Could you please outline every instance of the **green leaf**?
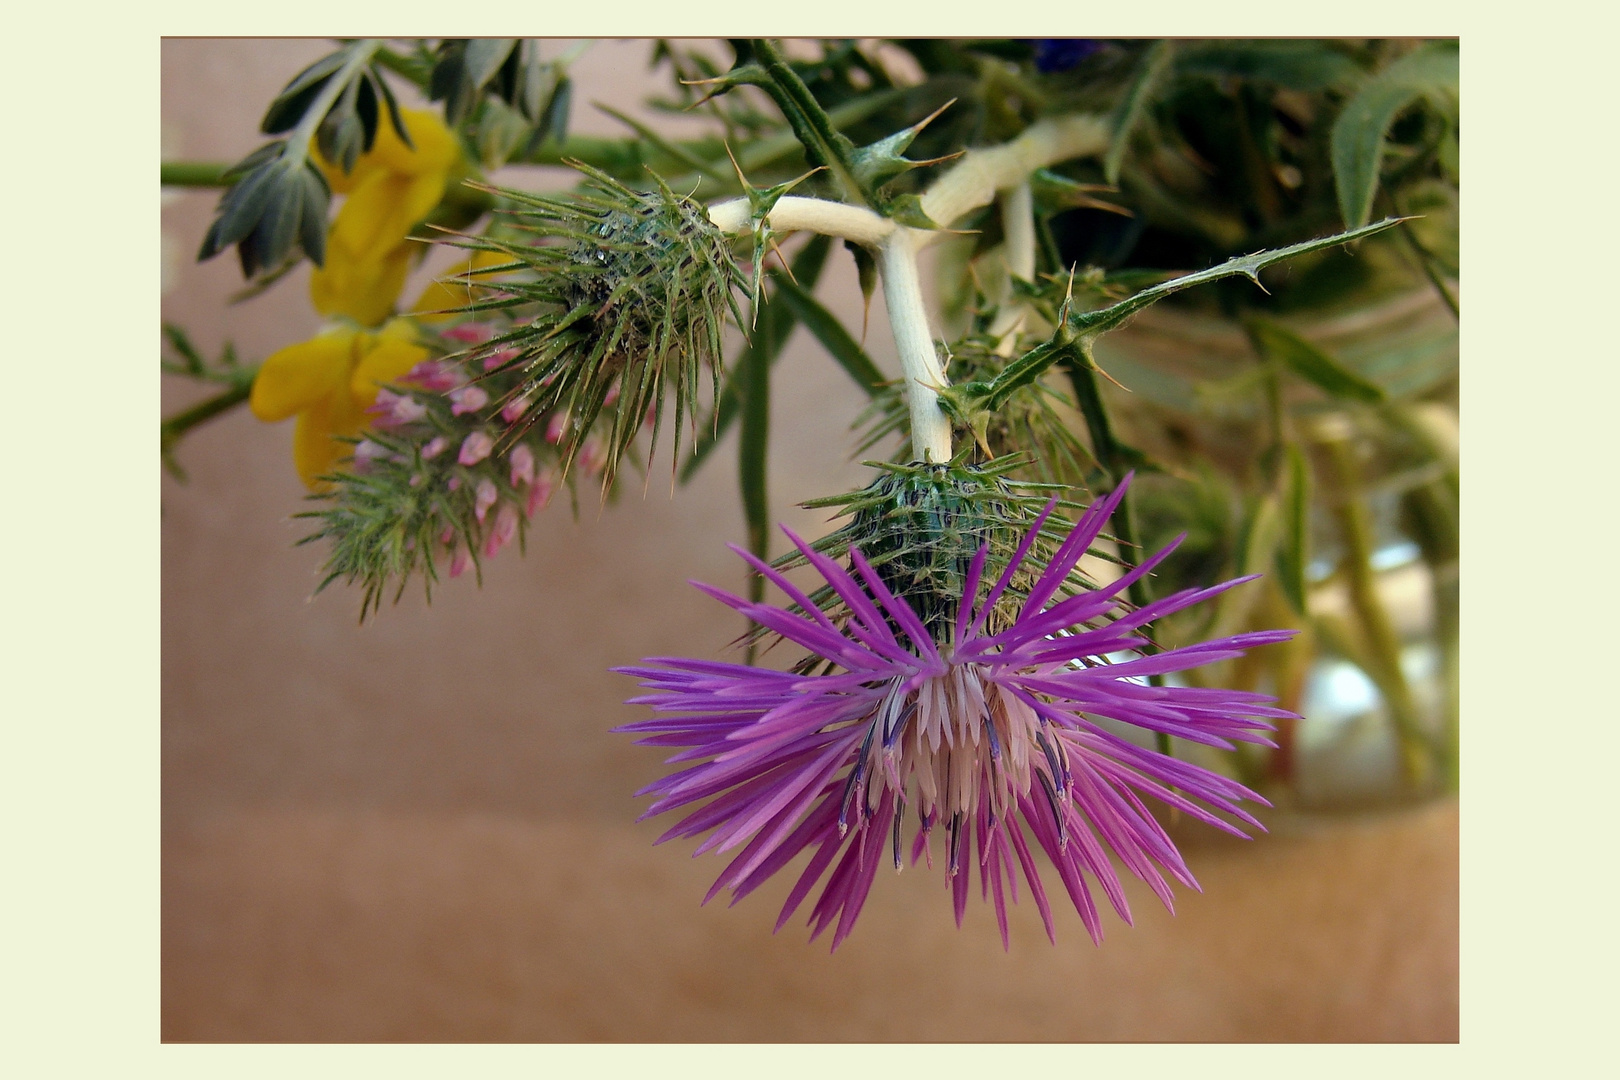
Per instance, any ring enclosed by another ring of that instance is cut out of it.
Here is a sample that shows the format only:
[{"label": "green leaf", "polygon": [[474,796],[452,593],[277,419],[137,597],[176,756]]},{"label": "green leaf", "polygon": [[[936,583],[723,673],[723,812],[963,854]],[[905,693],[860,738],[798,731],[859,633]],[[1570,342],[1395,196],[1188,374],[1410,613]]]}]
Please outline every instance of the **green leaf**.
[{"label": "green leaf", "polygon": [[1356,241],[1393,227],[1403,219],[1391,217],[1372,224],[1281,248],[1233,258],[1214,267],[1181,276],[1143,290],[1107,308],[1070,315],[1069,321],[1078,333],[1092,338],[1117,328],[1139,311],[1169,295],[1198,285],[1233,276],[1245,276],[1259,286],[1259,271],[1269,266],[1294,257]]},{"label": "green leaf", "polygon": [[260,130],[266,134],[279,134],[296,126],[327,80],[341,68],[349,56],[346,48],[331,53],[310,65],[292,79],[270,104],[261,122]]},{"label": "green leaf", "polygon": [[1329,354],[1288,329],[1274,322],[1257,318],[1250,321],[1248,329],[1256,349],[1261,355],[1272,358],[1336,399],[1375,404],[1382,402],[1387,396],[1382,388],[1350,370]]},{"label": "green leaf", "polygon": [[776,281],[776,297],[785,303],[857,384],[871,396],[875,396],[888,381],[868,355],[836,318],[806,290],[785,276]]},{"label": "green leaf", "polygon": [[1172,67],[1174,45],[1170,39],[1164,39],[1151,46],[1140,63],[1134,79],[1112,116],[1110,144],[1104,159],[1104,178],[1109,185],[1117,185],[1123,160],[1132,137],[1151,103],[1161,90]]},{"label": "green leaf", "polygon": [[445,101],[446,120],[452,127],[457,126],[470,115],[483,96],[485,87],[501,68],[512,51],[517,39],[509,38],[479,38],[475,39],[447,39],[439,46],[438,57],[429,82],[429,99]]},{"label": "green leaf", "polygon": [[1307,615],[1306,568],[1309,562],[1310,473],[1308,465],[1302,452],[1296,444],[1289,444],[1286,449],[1284,485],[1282,501],[1282,534],[1276,557],[1276,566],[1280,588],[1291,607],[1302,617]]},{"label": "green leaf", "polygon": [[1354,228],[1368,221],[1378,183],[1386,134],[1393,119],[1421,96],[1441,100],[1457,95],[1459,71],[1459,54],[1456,42],[1431,42],[1406,55],[1367,81],[1345,106],[1331,130],[1331,155],[1341,214],[1347,226]]},{"label": "green leaf", "polygon": [[492,170],[503,166],[530,134],[529,125],[522,115],[499,98],[492,97],[485,100],[478,112],[475,138],[480,162],[484,168]]}]

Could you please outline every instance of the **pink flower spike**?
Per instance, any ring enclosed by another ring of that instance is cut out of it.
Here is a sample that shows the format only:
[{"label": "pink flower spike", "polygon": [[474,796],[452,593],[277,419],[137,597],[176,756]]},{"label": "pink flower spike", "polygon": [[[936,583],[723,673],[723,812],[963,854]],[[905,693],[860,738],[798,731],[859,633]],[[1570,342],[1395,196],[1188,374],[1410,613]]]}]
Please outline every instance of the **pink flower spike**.
[{"label": "pink flower spike", "polygon": [[424,461],[432,459],[445,450],[449,444],[448,439],[442,435],[433,437],[421,450],[421,457]]},{"label": "pink flower spike", "polygon": [[480,431],[468,435],[462,444],[459,452],[458,463],[464,466],[471,466],[480,462],[489,456],[493,449],[493,439],[489,434]]},{"label": "pink flower spike", "polygon": [[480,524],[484,521],[487,511],[498,500],[498,491],[492,480],[485,478],[480,480],[475,491],[475,515]]},{"label": "pink flower spike", "polygon": [[353,455],[353,470],[356,474],[364,475],[370,472],[374,460],[388,456],[386,449],[367,438],[356,445]]},{"label": "pink flower spike", "polygon": [[520,444],[510,453],[509,458],[511,467],[510,480],[513,487],[519,487],[533,482],[535,473],[535,462],[533,452],[527,444]]},{"label": "pink flower spike", "polygon": [[501,410],[501,417],[509,424],[516,423],[526,411],[530,403],[528,397],[520,397],[508,402]]},{"label": "pink flower spike", "polygon": [[483,388],[475,385],[469,385],[457,389],[450,392],[449,397],[453,404],[451,411],[453,415],[459,415],[480,410],[489,403],[489,395]]},{"label": "pink flower spike", "polygon": [[516,537],[518,525],[518,517],[516,509],[509,503],[503,503],[498,510],[494,524],[486,543],[484,553],[486,557],[493,557]]},{"label": "pink flower spike", "polygon": [[604,398],[603,403],[604,406],[610,406],[616,403],[620,395],[621,379],[615,379]]},{"label": "pink flower spike", "polygon": [[411,382],[436,393],[444,393],[463,385],[466,380],[464,375],[456,365],[436,360],[427,360],[419,363],[406,373],[402,381]]},{"label": "pink flower spike", "polygon": [[447,525],[440,535],[439,538],[440,543],[453,550],[455,534],[453,526]]},{"label": "pink flower spike", "polygon": [[546,441],[553,444],[559,443],[565,434],[569,420],[567,411],[560,411],[552,414],[547,423],[545,433]]},{"label": "pink flower spike", "polygon": [[453,492],[457,491],[461,485],[461,477],[452,475],[447,482],[447,487],[448,491]]},{"label": "pink flower spike", "polygon": [[526,517],[532,517],[537,509],[542,509],[548,504],[555,489],[556,481],[555,473],[549,468],[542,471],[536,479],[528,494],[525,510]]},{"label": "pink flower spike", "polygon": [[486,357],[483,362],[483,369],[487,372],[492,371],[519,357],[520,351],[514,348],[506,348],[493,353]]},{"label": "pink flower spike", "polygon": [[481,344],[491,339],[494,335],[494,327],[484,323],[470,322],[454,326],[442,331],[442,336],[451,340],[471,345]]},{"label": "pink flower spike", "polygon": [[595,476],[601,472],[607,461],[607,450],[600,440],[593,437],[586,440],[580,450],[579,457],[580,466],[588,475]]},{"label": "pink flower spike", "polygon": [[418,402],[409,395],[398,395],[386,389],[379,389],[374,404],[366,411],[377,418],[376,423],[378,427],[389,428],[400,426],[414,422],[423,418],[427,412],[426,406]]},{"label": "pink flower spike", "polygon": [[458,547],[452,552],[448,575],[452,578],[459,577],[468,567],[471,563],[471,555],[469,549]]}]

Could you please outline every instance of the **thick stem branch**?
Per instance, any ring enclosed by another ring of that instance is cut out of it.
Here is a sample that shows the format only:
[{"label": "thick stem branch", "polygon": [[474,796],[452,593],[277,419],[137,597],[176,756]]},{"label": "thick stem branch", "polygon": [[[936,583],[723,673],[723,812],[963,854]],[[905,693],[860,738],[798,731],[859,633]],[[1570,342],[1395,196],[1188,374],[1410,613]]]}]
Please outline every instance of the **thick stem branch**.
[{"label": "thick stem branch", "polygon": [[1032,193],[1026,180],[1000,193],[999,200],[1004,237],[1003,258],[1009,279],[998,301],[999,306],[996,318],[990,328],[990,335],[997,340],[996,352],[1003,357],[1011,356],[1018,331],[1023,327],[1028,315],[1027,304],[1013,300],[1012,277],[1033,282],[1036,269],[1036,243]]},{"label": "thick stem branch", "polygon": [[936,354],[921,291],[916,254],[905,230],[898,230],[879,248],[878,263],[890,322],[904,373],[911,419],[913,455],[916,460],[943,464],[951,459],[951,425],[938,404],[938,391],[948,384]]}]

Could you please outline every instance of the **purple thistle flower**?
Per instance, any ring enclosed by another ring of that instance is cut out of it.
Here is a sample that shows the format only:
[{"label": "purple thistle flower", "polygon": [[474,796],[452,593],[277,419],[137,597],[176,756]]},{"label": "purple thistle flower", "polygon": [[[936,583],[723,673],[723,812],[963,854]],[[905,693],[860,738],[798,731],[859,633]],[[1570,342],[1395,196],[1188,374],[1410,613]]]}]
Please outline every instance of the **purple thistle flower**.
[{"label": "purple thistle flower", "polygon": [[1199,888],[1170,839],[1139,798],[1144,794],[1233,835],[1246,835],[1212,810],[1261,828],[1237,803],[1264,799],[1224,776],[1133,744],[1097,722],[1099,717],[1211,746],[1230,748],[1234,741],[1268,744],[1269,719],[1293,717],[1262,693],[1147,684],[1144,677],[1196,668],[1292,636],[1292,630],[1247,633],[1112,663],[1108,657],[1147,647],[1141,628],[1252,578],[1181,592],[1131,611],[1121,594],[1174,550],[1174,543],[1109,585],[1067,597],[1058,592],[1121,500],[1125,485],[1090,507],[1050,558],[1010,625],[990,634],[985,623],[1009,589],[1054,504],[1049,503],[980,603],[987,548],[980,548],[969,569],[948,641],[936,643],[911,605],[891,591],[856,547],[848,570],[783,529],[850,612],[838,626],[784,576],[745,550],[733,548],[802,610],[756,604],[699,582],[695,586],[828,663],[807,675],[697,659],[655,658],[620,670],[651,692],[630,702],[652,706],[657,716],[615,729],[640,735],[644,744],[683,748],[669,762],[696,762],[636,793],[658,796],[643,818],[700,803],[657,841],[709,833],[695,852],[739,850],[704,899],[730,888],[735,904],[808,848],[814,852],[782,908],[779,930],[831,869],[810,914],[812,941],[836,921],[833,949],[852,931],[886,849],[896,870],[902,868],[905,813],[916,816],[909,861],[929,856],[933,829],[943,831],[946,875],[960,927],[975,861],[984,898],[992,898],[1004,946],[1008,944],[1006,897],[1017,900],[1019,870],[1055,944],[1050,905],[1031,850],[1044,850],[1094,942],[1103,936],[1093,885],[1128,925],[1132,918],[1109,852],[1174,911],[1166,876]]}]

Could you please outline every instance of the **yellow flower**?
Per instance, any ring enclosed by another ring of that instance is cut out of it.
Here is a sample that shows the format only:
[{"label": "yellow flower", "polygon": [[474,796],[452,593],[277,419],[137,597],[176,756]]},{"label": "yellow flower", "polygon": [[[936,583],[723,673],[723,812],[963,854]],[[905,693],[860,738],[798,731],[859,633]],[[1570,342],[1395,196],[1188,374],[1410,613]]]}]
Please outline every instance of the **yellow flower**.
[{"label": "yellow flower", "polygon": [[357,435],[369,425],[368,410],[383,385],[396,381],[430,354],[417,340],[416,326],[410,319],[393,319],[377,332],[343,325],[331,328],[311,340],[285,347],[264,360],[251,390],[250,407],[258,418],[271,423],[298,415],[294,439],[294,464],[307,486],[317,489],[319,476],[334,471],[337,461],[351,451],[338,437]]},{"label": "yellow flower", "polygon": [[512,258],[500,252],[478,251],[468,259],[456,264],[428,286],[409,311],[412,315],[425,322],[439,322],[455,317],[453,310],[468,305],[476,299],[465,280],[471,277],[487,277],[486,268],[511,263]]},{"label": "yellow flower", "polygon": [[414,257],[423,247],[406,239],[411,230],[432,212],[444,195],[448,176],[461,160],[458,140],[433,112],[401,109],[401,116],[414,147],[405,146],[386,117],[380,120],[372,149],[359,157],[348,175],[316,153],[315,158],[333,191],[347,196],[328,232],[325,265],[314,270],[310,284],[312,302],[323,315],[348,317],[368,327],[382,323],[392,312]]}]

